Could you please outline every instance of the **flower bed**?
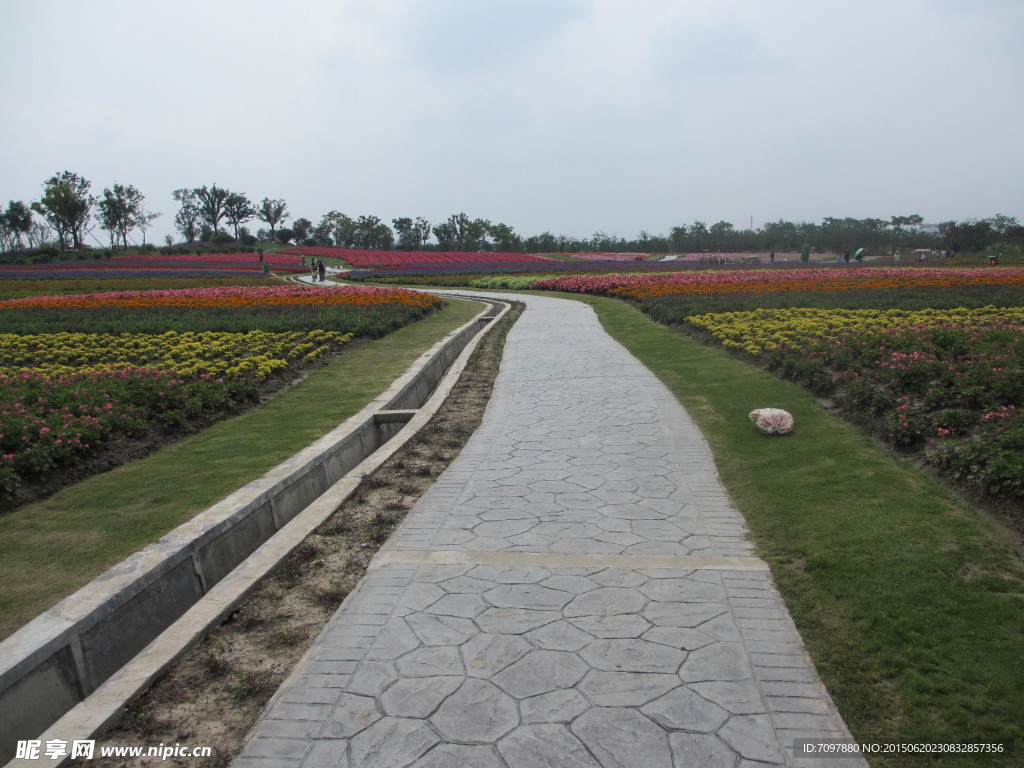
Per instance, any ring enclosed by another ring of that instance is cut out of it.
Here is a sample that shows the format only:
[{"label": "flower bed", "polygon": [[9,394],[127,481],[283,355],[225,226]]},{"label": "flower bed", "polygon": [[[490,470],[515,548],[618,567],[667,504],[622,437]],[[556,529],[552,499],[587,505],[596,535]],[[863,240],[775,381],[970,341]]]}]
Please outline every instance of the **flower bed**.
[{"label": "flower bed", "polygon": [[141,368],[171,372],[179,376],[248,376],[260,382],[295,360],[314,361],[339,349],[352,338],[352,334],[320,330],[306,332],[274,333],[254,330],[246,333],[190,332],[168,332],[161,334],[92,334],[68,332],[30,335],[0,334],[0,375],[12,378],[24,373],[63,376],[85,371],[94,372]]},{"label": "flower bed", "polygon": [[645,253],[613,253],[609,252],[605,253],[582,253],[566,253],[561,255],[577,259],[587,261],[599,261],[627,262],[644,261],[650,258],[651,254]]},{"label": "flower bed", "polygon": [[27,334],[73,330],[91,333],[151,333],[199,331],[244,332],[255,329],[271,332],[287,332],[317,328],[377,338],[439,307],[441,300],[427,294],[389,287],[342,286],[315,290],[299,286],[235,287],[113,292],[23,297],[0,302],[0,328],[11,333]]},{"label": "flower bed", "polygon": [[108,261],[113,262],[143,263],[150,262],[168,263],[179,262],[218,264],[228,263],[239,264],[249,264],[253,265],[267,263],[273,266],[301,266],[302,256],[280,251],[276,252],[266,253],[261,257],[258,253],[196,254],[162,254],[158,253],[112,256]]},{"label": "flower bed", "polygon": [[6,280],[0,278],[0,300],[47,295],[62,295],[80,293],[180,289],[200,287],[234,286],[265,287],[267,281],[248,272],[244,278],[223,278],[204,276],[200,278],[189,277],[179,278],[174,277],[160,278],[147,277],[143,278],[132,278],[112,277],[108,274],[100,274],[82,279],[68,278],[57,281],[42,279],[37,275],[30,279]]},{"label": "flower bed", "polygon": [[205,308],[232,306],[273,306],[330,305],[345,304],[366,306],[395,303],[424,308],[439,306],[440,300],[427,294],[399,288],[368,286],[341,286],[312,290],[302,286],[248,287],[229,287],[117,292],[27,297],[0,301],[0,310],[44,308],[57,305],[64,309],[126,306],[137,307],[182,307]]},{"label": "flower bed", "polygon": [[436,269],[460,265],[551,265],[554,260],[534,255],[521,253],[496,253],[423,251],[381,251],[312,247],[297,247],[283,250],[278,253],[321,258],[333,258],[343,261],[356,268],[385,269],[414,267]]},{"label": "flower bed", "polygon": [[118,435],[137,437],[144,435],[156,420],[171,425],[206,412],[214,412],[254,396],[257,390],[248,379],[200,376],[188,380],[170,371],[126,367],[109,371],[83,371],[54,377],[40,372],[26,372],[11,376],[0,373],[0,414],[3,426],[0,436],[0,489],[10,492],[27,479],[42,476],[53,470],[76,462],[97,452],[103,444]]},{"label": "flower bed", "polygon": [[441,306],[437,297],[398,288],[350,286],[314,290],[300,286],[260,287],[230,286],[225,287],[29,296],[0,302],[0,425],[0,489],[11,493],[23,482],[33,482],[53,470],[79,462],[118,436],[139,437],[155,429],[175,429],[197,417],[214,418],[256,395],[260,385],[276,374],[287,374],[314,365],[341,350],[356,335],[381,335]]},{"label": "flower bed", "polygon": [[951,477],[991,496],[1024,499],[1024,307],[988,307],[979,309],[879,310],[772,309],[691,316],[687,322],[729,347],[762,359],[769,368],[825,394],[835,391],[848,411],[868,420],[888,443],[902,449],[923,449],[928,461]]},{"label": "flower bed", "polygon": [[[0,267],[0,280],[38,280],[42,278],[49,280],[127,279],[150,279],[223,278],[246,279],[258,276],[262,279],[262,271],[249,267],[235,267],[231,265],[211,266],[182,264],[157,266],[149,265],[104,265],[99,262],[77,266],[70,266],[57,270],[45,270],[40,266]],[[308,271],[303,268],[281,267],[274,270],[279,272],[300,273]]]},{"label": "flower bed", "polygon": [[823,269],[696,271],[661,274],[638,274],[564,277],[538,281],[531,286],[536,289],[607,295],[641,301],[670,294],[765,293],[789,291],[812,291],[883,290],[913,286],[952,287],[987,284],[1024,286],[1024,268],[1000,269],[941,269],[911,268],[905,269],[864,267]]},{"label": "flower bed", "polygon": [[114,255],[108,258],[21,265],[0,265],[0,279],[20,279],[41,277],[67,279],[108,276],[127,277],[179,277],[189,275],[249,276],[262,275],[265,264],[278,273],[303,273],[306,269],[301,263],[301,256],[276,253],[265,254],[261,262],[259,255],[254,253],[206,254],[170,254],[151,253],[141,254]]}]

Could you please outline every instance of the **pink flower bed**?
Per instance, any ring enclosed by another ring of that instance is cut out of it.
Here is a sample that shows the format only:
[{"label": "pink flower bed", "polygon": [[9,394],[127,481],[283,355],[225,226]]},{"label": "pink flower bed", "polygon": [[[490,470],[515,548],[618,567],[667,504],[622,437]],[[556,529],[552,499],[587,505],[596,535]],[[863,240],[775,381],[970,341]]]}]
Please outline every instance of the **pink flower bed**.
[{"label": "pink flower bed", "polygon": [[356,286],[352,285],[329,287],[313,291],[303,286],[289,286],[251,287],[234,286],[205,288],[115,292],[25,297],[0,301],[0,308],[6,307],[55,305],[66,306],[117,304],[146,305],[157,303],[164,305],[179,303],[189,305],[199,302],[206,304],[269,303],[287,303],[289,299],[323,299],[329,302],[332,297],[346,297],[384,301],[390,301],[400,297],[412,300],[435,299],[427,294],[389,286]]}]

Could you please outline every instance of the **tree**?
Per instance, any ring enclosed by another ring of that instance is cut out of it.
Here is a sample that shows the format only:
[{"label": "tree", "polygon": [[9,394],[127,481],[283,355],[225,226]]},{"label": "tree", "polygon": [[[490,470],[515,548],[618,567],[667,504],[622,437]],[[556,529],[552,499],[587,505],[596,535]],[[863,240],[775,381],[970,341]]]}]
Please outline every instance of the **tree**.
[{"label": "tree", "polygon": [[22,236],[28,234],[32,227],[32,209],[23,202],[10,200],[6,210],[0,216],[0,224],[5,230],[19,249],[23,247]]},{"label": "tree", "polygon": [[950,221],[939,224],[939,231],[945,248],[955,251],[982,252],[997,240],[989,220],[983,220],[970,219],[962,222]]},{"label": "tree", "polygon": [[72,248],[80,249],[85,230],[95,198],[88,194],[91,183],[75,173],[65,170],[47,180],[44,185],[44,193],[40,201],[32,203],[32,209],[40,213],[57,234],[61,249],[66,248],[70,239]]},{"label": "tree", "polygon": [[398,249],[403,250],[418,251],[423,249],[431,233],[431,224],[420,216],[415,219],[407,218],[401,218],[393,219],[394,230],[398,237]]},{"label": "tree", "polygon": [[120,244],[124,249],[128,247],[127,235],[130,230],[136,226],[136,219],[142,209],[143,195],[132,185],[123,185],[115,183],[113,189],[108,188],[104,189],[103,197],[98,200],[97,205],[98,210],[96,217],[102,228],[110,233],[111,247],[115,248]]},{"label": "tree", "polygon": [[333,245],[340,248],[354,248],[355,239],[356,222],[345,214],[332,210],[323,216],[319,224],[314,231],[314,237],[320,245],[328,246]]},{"label": "tree", "polygon": [[529,253],[550,253],[557,252],[558,240],[552,233],[546,231],[540,235],[535,235],[528,238],[525,242],[526,251]]},{"label": "tree", "polygon": [[710,235],[708,231],[706,223],[702,221],[696,221],[688,228],[688,234],[692,250],[697,251],[702,251],[708,247],[709,239]]},{"label": "tree", "polygon": [[198,197],[194,189],[178,189],[173,192],[174,199],[179,202],[181,206],[175,217],[175,227],[182,235],[189,244],[195,242],[199,229],[199,222],[202,216]]},{"label": "tree", "polygon": [[[599,253],[609,253],[615,250],[618,240],[617,236],[613,234],[609,235],[602,230],[598,230],[593,233],[587,246],[592,250]],[[574,249],[562,249],[565,250],[576,250]]]},{"label": "tree", "polygon": [[1003,235],[1006,239],[1006,241],[1016,245],[1024,251],[1024,226],[1019,225],[1015,225],[1008,228]]},{"label": "tree", "polygon": [[456,226],[450,219],[433,227],[433,233],[437,240],[439,250],[444,251],[455,251],[458,237],[458,231]]},{"label": "tree", "polygon": [[208,226],[214,236],[219,230],[219,223],[225,216],[224,207],[230,192],[213,184],[209,189],[205,186],[193,190],[197,201],[199,211],[202,219]]},{"label": "tree", "polygon": [[244,193],[238,193],[230,192],[225,199],[224,204],[224,216],[233,227],[236,241],[240,241],[240,225],[252,218],[257,212]]},{"label": "tree", "polygon": [[376,216],[360,216],[355,223],[353,234],[355,248],[379,250],[387,250],[392,247],[394,239],[392,230]]},{"label": "tree", "polygon": [[762,236],[761,247],[757,250],[785,251],[798,251],[804,242],[804,231],[795,223],[780,219],[776,222],[766,222],[761,229]]},{"label": "tree", "polygon": [[710,227],[709,234],[712,240],[712,246],[713,250],[720,251],[730,250],[729,245],[729,238],[734,232],[734,225],[728,221],[721,220]]},{"label": "tree", "polygon": [[304,242],[310,235],[314,228],[314,226],[310,220],[306,218],[300,218],[293,221],[292,226],[292,230],[295,241],[300,244]]},{"label": "tree", "polygon": [[443,223],[433,228],[433,232],[438,241],[440,251],[478,251],[482,249],[488,249],[491,245],[485,240],[491,226],[489,221],[481,219],[472,220],[464,213],[459,213],[451,216]]},{"label": "tree", "polygon": [[494,238],[495,244],[495,249],[500,252],[514,252],[520,250],[523,244],[522,238],[514,232],[513,228],[503,223],[497,223],[490,226],[490,235]]},{"label": "tree", "polygon": [[406,217],[392,219],[393,228],[397,236],[397,248],[400,250],[420,250],[417,240],[413,232],[413,219]]},{"label": "tree", "polygon": [[133,221],[134,226],[138,227],[142,234],[142,246],[146,246],[146,233],[154,220],[162,215],[160,212],[147,212],[140,203],[138,210]]},{"label": "tree", "polygon": [[13,250],[17,247],[21,247],[9,226],[5,214],[0,213],[0,253],[7,252]]},{"label": "tree", "polygon": [[1018,220],[1014,217],[1008,216],[1001,214],[997,214],[987,219],[994,233],[999,237],[1003,237],[1012,229],[1019,226]]},{"label": "tree", "polygon": [[669,240],[671,249],[678,253],[684,253],[690,251],[690,238],[687,226],[674,226],[670,231]]},{"label": "tree", "polygon": [[273,240],[275,236],[277,225],[282,223],[291,216],[287,212],[287,205],[283,199],[279,200],[270,199],[265,197],[255,211],[255,215],[270,226],[270,239]]}]

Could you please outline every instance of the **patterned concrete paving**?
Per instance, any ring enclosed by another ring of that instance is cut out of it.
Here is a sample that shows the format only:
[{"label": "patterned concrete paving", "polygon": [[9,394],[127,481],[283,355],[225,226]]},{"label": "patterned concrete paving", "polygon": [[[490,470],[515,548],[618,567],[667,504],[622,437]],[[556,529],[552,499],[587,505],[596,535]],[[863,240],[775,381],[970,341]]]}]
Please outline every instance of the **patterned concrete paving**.
[{"label": "patterned concrete paving", "polygon": [[[707,445],[684,410],[657,379],[604,332],[592,311],[583,304],[550,298],[519,297],[529,308],[509,335],[502,367],[483,423],[456,460],[409,515],[288,681],[269,704],[236,765],[325,768],[612,766],[667,768],[821,764],[794,755],[793,739],[850,737],[814,670],[764,563],[752,553],[743,521],[721,487]],[[866,765],[862,760],[827,759],[827,766]]]}]

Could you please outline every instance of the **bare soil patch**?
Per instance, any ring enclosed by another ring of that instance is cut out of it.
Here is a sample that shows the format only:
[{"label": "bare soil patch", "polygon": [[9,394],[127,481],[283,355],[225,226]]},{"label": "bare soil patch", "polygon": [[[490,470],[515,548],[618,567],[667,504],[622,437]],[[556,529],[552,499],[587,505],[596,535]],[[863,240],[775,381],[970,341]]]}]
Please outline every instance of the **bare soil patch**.
[{"label": "bare soil patch", "polygon": [[[361,484],[354,494],[329,519],[257,586],[249,599],[125,710],[121,723],[97,743],[96,760],[74,761],[71,765],[131,768],[147,765],[217,768],[231,764],[264,706],[348,594],[362,577],[370,560],[412,506],[455,457],[481,422],[500,364],[505,337],[524,307],[519,303],[481,341],[455,388],[425,428]],[[100,746],[160,746],[211,747],[212,758],[99,758]]]}]

